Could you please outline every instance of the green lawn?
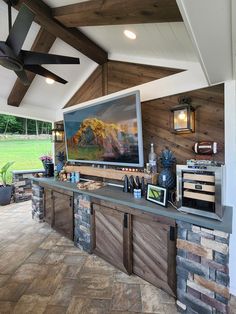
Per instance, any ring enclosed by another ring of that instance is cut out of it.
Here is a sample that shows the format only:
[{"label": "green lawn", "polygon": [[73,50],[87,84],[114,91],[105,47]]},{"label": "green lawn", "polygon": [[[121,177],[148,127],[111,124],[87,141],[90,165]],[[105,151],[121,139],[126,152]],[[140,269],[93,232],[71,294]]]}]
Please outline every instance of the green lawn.
[{"label": "green lawn", "polygon": [[46,154],[52,154],[52,142],[49,140],[0,140],[0,167],[2,167],[6,162],[11,161],[16,161],[10,169],[11,170],[21,170],[38,169],[42,169],[42,163],[39,159],[40,156]]}]

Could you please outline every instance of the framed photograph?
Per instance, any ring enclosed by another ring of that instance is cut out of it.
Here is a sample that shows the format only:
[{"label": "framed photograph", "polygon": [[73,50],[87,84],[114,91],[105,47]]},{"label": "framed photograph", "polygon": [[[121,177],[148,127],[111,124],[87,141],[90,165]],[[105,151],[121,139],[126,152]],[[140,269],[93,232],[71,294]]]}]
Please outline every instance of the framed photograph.
[{"label": "framed photograph", "polygon": [[158,204],[165,207],[167,206],[167,189],[163,187],[158,186],[150,184],[148,184],[147,189],[147,194],[146,199],[150,201]]}]

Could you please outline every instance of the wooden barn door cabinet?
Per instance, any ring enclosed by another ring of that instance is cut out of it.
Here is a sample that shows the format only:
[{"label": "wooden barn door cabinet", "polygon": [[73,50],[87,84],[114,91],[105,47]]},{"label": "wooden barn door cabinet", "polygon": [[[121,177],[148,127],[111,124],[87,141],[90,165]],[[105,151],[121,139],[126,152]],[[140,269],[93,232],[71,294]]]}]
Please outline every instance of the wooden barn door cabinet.
[{"label": "wooden barn door cabinet", "polygon": [[93,252],[121,270],[127,273],[131,273],[131,264],[130,255],[131,257],[130,238],[131,234],[130,229],[130,215],[112,208],[97,204],[93,203],[92,209],[93,221]]},{"label": "wooden barn door cabinet", "polygon": [[54,229],[69,239],[73,240],[74,220],[73,222],[74,217],[73,208],[73,192],[68,191],[61,189],[51,189],[44,185],[44,218],[47,223]]},{"label": "wooden barn door cabinet", "polygon": [[54,229],[66,237],[72,240],[73,240],[73,196],[53,191],[53,210],[54,214],[53,225],[52,225]]},{"label": "wooden barn door cabinet", "polygon": [[93,203],[92,210],[92,218],[93,222],[92,226],[93,240],[93,252],[109,262],[121,270],[127,273],[134,273],[155,286],[161,288],[172,295],[176,295],[176,258],[175,221],[171,219],[147,213],[128,207],[103,201],[98,204]]},{"label": "wooden barn door cabinet", "polygon": [[176,291],[176,252],[175,229],[175,221],[173,220],[160,217],[154,219],[146,215],[146,217],[132,216],[132,226],[133,260],[133,273],[134,273],[155,286],[161,288],[175,297]]}]

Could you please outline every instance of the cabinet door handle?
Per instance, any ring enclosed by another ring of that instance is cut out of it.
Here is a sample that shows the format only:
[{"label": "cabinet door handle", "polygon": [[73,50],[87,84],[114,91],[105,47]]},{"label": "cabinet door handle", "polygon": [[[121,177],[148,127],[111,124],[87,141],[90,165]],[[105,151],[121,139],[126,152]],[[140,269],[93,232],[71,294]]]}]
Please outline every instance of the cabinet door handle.
[{"label": "cabinet door handle", "polygon": [[170,227],[169,234],[169,238],[171,241],[175,241],[176,239],[175,227],[171,226]]},{"label": "cabinet door handle", "polygon": [[124,224],[124,228],[128,228],[128,215],[126,212],[124,215],[124,221],[123,219]]},{"label": "cabinet door handle", "polygon": [[74,206],[73,205],[73,201],[71,196],[70,198],[70,207]]}]

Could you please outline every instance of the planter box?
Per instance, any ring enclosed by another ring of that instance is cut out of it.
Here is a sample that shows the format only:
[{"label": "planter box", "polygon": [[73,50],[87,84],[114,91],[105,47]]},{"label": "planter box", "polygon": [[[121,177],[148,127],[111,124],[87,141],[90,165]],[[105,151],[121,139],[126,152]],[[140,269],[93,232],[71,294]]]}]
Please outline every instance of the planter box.
[{"label": "planter box", "polygon": [[12,193],[13,186],[9,185],[7,186],[0,186],[0,204],[1,206],[10,204]]}]

